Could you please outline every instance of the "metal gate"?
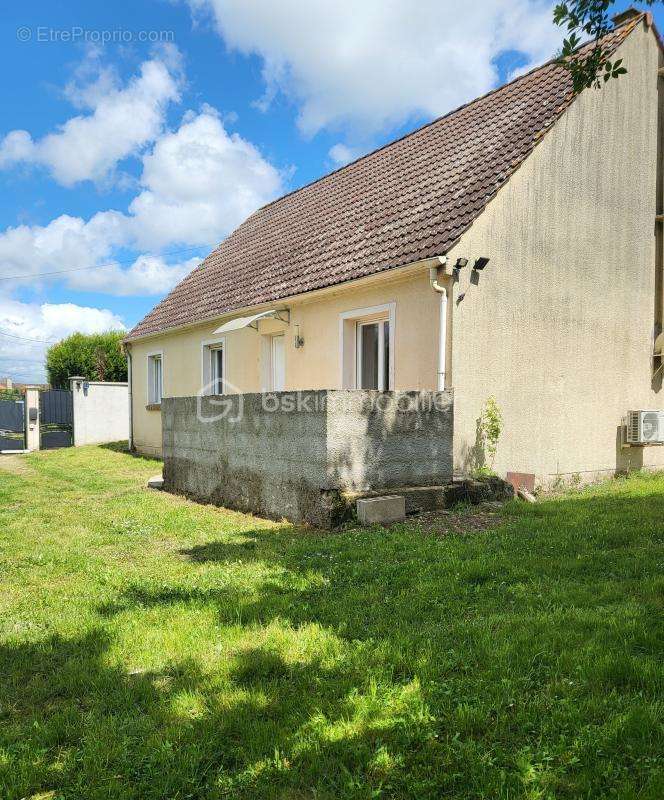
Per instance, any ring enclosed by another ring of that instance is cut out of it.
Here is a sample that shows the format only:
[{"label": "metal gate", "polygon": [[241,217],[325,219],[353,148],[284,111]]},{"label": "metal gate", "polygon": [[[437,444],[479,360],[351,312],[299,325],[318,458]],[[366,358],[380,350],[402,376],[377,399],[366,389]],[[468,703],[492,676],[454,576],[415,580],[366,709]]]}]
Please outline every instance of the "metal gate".
[{"label": "metal gate", "polygon": [[50,449],[73,446],[73,396],[71,391],[61,390],[40,391],[40,449]]},{"label": "metal gate", "polygon": [[25,447],[25,406],[24,401],[17,401],[10,400],[6,401],[0,401],[0,450],[23,450]]}]

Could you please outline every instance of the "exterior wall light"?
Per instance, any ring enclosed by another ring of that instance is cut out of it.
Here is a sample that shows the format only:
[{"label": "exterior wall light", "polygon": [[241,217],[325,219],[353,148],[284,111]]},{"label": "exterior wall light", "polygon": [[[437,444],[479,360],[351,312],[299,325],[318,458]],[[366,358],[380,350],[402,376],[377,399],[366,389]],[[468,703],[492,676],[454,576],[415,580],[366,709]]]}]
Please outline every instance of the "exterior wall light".
[{"label": "exterior wall light", "polygon": [[472,269],[480,271],[484,269],[489,262],[490,259],[486,257],[479,257],[475,262]]},{"label": "exterior wall light", "polygon": [[300,328],[299,324],[295,326],[296,330],[294,341],[294,346],[297,350],[304,346],[304,338],[300,334]]},{"label": "exterior wall light", "polygon": [[466,267],[468,263],[468,259],[466,258],[461,257],[459,258],[458,258],[454,266],[455,269],[461,269]]}]

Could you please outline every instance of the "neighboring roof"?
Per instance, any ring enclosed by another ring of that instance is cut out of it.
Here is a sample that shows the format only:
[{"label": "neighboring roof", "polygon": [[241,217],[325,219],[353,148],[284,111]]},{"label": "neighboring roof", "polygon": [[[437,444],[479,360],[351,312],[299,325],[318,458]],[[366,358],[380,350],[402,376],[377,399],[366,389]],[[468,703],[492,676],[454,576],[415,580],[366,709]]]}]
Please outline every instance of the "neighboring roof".
[{"label": "neighboring roof", "polygon": [[[448,252],[573,100],[570,73],[553,61],[324,177],[259,209],[229,236],[128,334],[129,339],[216,317],[231,312],[375,274]],[[646,15],[642,15],[609,33],[604,44],[616,48]]]}]

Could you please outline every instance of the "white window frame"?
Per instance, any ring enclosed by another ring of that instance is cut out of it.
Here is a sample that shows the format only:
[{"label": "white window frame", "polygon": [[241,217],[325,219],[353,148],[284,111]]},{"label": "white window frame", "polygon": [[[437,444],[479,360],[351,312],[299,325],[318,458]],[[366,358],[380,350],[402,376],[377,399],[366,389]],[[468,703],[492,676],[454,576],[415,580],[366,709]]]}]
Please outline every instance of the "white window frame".
[{"label": "white window frame", "polygon": [[[146,401],[147,405],[160,405],[163,398],[165,390],[164,377],[164,354],[163,350],[149,352],[146,355],[146,373],[147,377],[146,386]],[[161,368],[161,395],[158,400],[153,396],[154,368],[152,366],[156,358],[160,358]]]},{"label": "white window frame", "polygon": [[[359,366],[361,362],[360,346],[358,331],[363,324],[389,321],[389,353],[388,374],[386,384],[386,391],[394,390],[395,382],[395,346],[396,314],[396,302],[392,301],[381,305],[349,310],[341,313],[339,317],[339,358],[340,374],[339,385],[345,389],[358,389]],[[384,346],[383,339],[379,335],[379,383],[382,376],[383,366],[382,351]]]},{"label": "white window frame", "polygon": [[217,351],[222,350],[222,393],[226,393],[228,366],[227,356],[226,337],[217,337],[217,338],[205,340],[201,342],[201,388],[205,395],[213,395],[210,385],[213,380],[213,365],[212,354]]}]

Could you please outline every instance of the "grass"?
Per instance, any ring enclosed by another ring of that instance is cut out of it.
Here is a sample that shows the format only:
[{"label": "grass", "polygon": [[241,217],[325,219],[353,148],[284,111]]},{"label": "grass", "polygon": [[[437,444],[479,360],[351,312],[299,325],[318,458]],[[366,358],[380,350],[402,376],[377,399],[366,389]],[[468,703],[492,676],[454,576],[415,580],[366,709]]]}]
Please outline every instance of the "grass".
[{"label": "grass", "polygon": [[510,504],[496,530],[442,536],[409,524],[329,534],[295,529],[143,489],[156,464],[105,448],[80,448],[15,458],[15,471],[0,470],[0,798],[137,798],[289,798],[659,798],[664,797],[664,476],[640,475],[533,505]]}]

